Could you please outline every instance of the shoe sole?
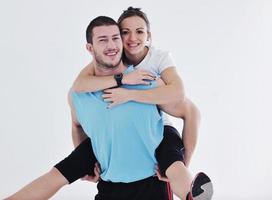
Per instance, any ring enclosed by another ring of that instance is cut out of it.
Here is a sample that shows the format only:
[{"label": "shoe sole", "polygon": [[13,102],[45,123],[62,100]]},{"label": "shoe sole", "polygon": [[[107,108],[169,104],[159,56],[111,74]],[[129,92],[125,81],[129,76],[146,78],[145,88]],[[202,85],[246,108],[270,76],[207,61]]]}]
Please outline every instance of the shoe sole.
[{"label": "shoe sole", "polygon": [[[211,200],[213,195],[213,187],[212,183],[210,179],[205,173],[201,172],[199,173],[198,173],[192,183],[191,188],[191,193],[190,191],[191,199],[194,200]],[[193,184],[200,184],[203,186],[199,187],[202,189],[197,191],[195,191],[193,186],[195,185]],[[194,195],[196,196],[193,196]]]}]

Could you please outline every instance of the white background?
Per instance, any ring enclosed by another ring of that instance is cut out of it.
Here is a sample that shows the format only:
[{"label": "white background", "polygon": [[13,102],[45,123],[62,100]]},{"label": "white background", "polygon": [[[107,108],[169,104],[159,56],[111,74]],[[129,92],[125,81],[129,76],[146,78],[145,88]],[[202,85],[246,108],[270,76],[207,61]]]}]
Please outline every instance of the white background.
[{"label": "white background", "polygon": [[[202,114],[202,125],[200,130],[199,143],[191,164],[192,173],[202,170],[208,173],[214,181],[215,200],[247,200],[256,199],[267,200],[272,199],[271,185],[272,173],[271,117],[272,107],[271,82],[272,10],[272,2],[260,0],[231,0],[187,1],[183,0],[173,1],[108,1],[104,0],[94,1],[49,0],[45,1],[33,0],[11,0],[0,3],[0,124],[0,199],[14,192],[27,183],[48,170],[73,149],[71,137],[69,108],[67,102],[67,92],[77,74],[91,59],[85,48],[85,30],[90,20],[99,15],[108,15],[116,19],[124,9],[131,5],[143,8],[150,18],[153,37],[153,45],[159,48],[171,51],[176,62],[180,74],[184,81],[187,95],[197,104]],[[53,199],[58,200],[91,199],[96,192],[95,184],[78,181],[72,185],[64,187]],[[180,130],[182,123],[177,119],[175,123]]]}]

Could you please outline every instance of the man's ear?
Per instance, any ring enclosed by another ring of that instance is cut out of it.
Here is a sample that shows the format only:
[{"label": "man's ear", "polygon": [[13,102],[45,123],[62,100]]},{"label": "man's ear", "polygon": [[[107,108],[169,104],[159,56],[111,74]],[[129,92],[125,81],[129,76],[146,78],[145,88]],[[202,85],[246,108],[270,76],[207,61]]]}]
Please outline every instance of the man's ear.
[{"label": "man's ear", "polygon": [[87,43],[86,46],[87,51],[91,54],[93,55],[93,45],[91,43]]}]

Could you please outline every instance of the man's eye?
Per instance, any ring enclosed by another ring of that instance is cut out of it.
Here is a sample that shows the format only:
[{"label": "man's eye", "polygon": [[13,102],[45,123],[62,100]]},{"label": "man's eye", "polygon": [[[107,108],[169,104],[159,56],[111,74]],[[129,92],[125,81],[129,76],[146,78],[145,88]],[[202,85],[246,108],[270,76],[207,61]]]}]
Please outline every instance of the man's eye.
[{"label": "man's eye", "polygon": [[112,39],[114,40],[119,40],[121,38],[117,37],[115,38]]}]

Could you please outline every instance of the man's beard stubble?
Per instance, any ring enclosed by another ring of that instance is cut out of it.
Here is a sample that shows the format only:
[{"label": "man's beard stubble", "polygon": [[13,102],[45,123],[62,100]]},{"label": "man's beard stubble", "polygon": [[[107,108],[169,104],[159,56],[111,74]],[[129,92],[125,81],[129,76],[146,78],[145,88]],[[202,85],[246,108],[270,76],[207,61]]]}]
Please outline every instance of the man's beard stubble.
[{"label": "man's beard stubble", "polygon": [[120,56],[120,59],[115,63],[117,64],[112,63],[108,63],[104,62],[102,58],[101,57],[103,56],[98,55],[94,50],[94,58],[96,61],[98,67],[106,69],[115,69],[121,62],[122,58]]}]

